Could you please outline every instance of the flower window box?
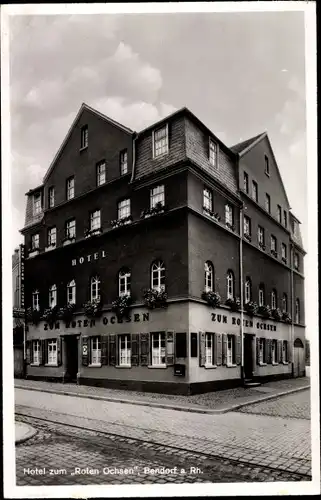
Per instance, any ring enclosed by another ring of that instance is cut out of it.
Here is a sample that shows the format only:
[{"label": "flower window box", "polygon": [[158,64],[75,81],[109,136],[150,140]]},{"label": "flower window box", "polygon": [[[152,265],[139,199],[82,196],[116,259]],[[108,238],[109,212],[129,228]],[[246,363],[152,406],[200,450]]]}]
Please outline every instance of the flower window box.
[{"label": "flower window box", "polygon": [[133,219],[132,216],[128,216],[120,219],[112,220],[111,223],[112,228],[116,228],[119,227],[132,223]]}]

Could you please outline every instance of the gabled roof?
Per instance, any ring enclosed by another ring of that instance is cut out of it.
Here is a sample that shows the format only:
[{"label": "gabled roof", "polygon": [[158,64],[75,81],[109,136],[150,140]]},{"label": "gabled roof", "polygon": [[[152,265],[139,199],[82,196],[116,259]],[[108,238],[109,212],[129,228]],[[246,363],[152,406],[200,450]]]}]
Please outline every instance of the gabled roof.
[{"label": "gabled roof", "polygon": [[43,179],[43,183],[45,183],[53,169],[55,164],[67,142],[80,116],[84,110],[86,110],[94,114],[109,123],[117,127],[124,132],[128,133],[130,135],[134,134],[134,131],[110,118],[86,104],[87,103],[82,103],[82,104],[66,135],[59,149],[49,167]]},{"label": "gabled roof", "polygon": [[268,133],[264,132],[262,133],[239,143],[235,145],[230,148],[233,152],[240,155],[241,156],[244,154],[251,148],[267,135],[267,134]]}]

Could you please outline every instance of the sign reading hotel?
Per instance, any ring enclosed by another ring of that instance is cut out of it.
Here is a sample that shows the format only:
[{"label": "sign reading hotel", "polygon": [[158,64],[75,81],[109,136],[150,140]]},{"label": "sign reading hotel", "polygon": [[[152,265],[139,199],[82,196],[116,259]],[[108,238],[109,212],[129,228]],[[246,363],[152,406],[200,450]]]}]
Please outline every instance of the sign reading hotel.
[{"label": "sign reading hotel", "polygon": [[86,262],[91,262],[100,258],[106,258],[107,256],[104,250],[101,250],[103,251],[93,253],[86,256],[85,257],[83,256],[76,258],[72,259],[72,266],[76,266],[78,264],[82,264]]}]

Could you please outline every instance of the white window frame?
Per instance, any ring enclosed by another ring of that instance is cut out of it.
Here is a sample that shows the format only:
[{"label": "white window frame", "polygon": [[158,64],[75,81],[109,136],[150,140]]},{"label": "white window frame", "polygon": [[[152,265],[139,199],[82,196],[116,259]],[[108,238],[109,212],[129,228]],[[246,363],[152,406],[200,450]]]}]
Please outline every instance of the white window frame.
[{"label": "white window frame", "polygon": [[164,262],[159,260],[159,261],[154,262],[151,267],[151,287],[153,290],[157,290],[158,292],[166,290],[165,289],[165,275],[166,271],[165,267]]},{"label": "white window frame", "polygon": [[57,341],[56,339],[52,339],[47,341],[47,351],[48,357],[47,364],[50,365],[57,366],[58,362],[58,350]]},{"label": "white window frame", "polygon": [[287,248],[285,244],[283,243],[282,242],[281,249],[281,257],[283,260],[284,258],[286,262],[287,260]]},{"label": "white window frame", "polygon": [[74,198],[75,194],[75,179],[73,175],[72,177],[68,178],[67,181],[67,200],[70,200]]},{"label": "white window frame", "polygon": [[85,126],[81,127],[81,149],[84,149],[88,147],[88,141],[89,137],[88,130],[88,125],[83,125]]},{"label": "white window frame", "polygon": [[101,296],[101,289],[100,291],[101,283],[100,278],[97,276],[91,278],[90,287],[90,298],[92,303],[95,300],[100,300]]},{"label": "white window frame", "polygon": [[234,297],[234,273],[233,275],[232,271],[228,271],[227,276],[227,299],[233,299]]},{"label": "white window frame", "polygon": [[121,270],[120,270],[118,275],[119,291],[119,296],[130,295],[131,293],[131,271],[128,269],[123,269]]},{"label": "white window frame", "polygon": [[259,245],[260,245],[264,246],[265,242],[264,228],[262,226],[258,226],[258,241]]},{"label": "white window frame", "polygon": [[205,337],[205,366],[214,366],[214,333],[212,333],[206,332]]},{"label": "white window frame", "polygon": [[38,250],[39,248],[40,239],[39,237],[39,233],[35,233],[37,234],[33,234],[31,238],[31,246],[32,250]]},{"label": "white window frame", "polygon": [[277,250],[277,240],[275,236],[273,235],[271,235],[271,242],[270,240],[271,246],[271,251],[272,251],[276,252]]},{"label": "white window frame", "polygon": [[36,215],[37,215],[42,212],[42,207],[41,192],[40,192],[33,194],[33,214]]},{"label": "white window frame", "polygon": [[229,224],[229,225],[233,226],[233,209],[232,205],[228,204],[225,204],[225,224]]},{"label": "white window frame", "polygon": [[66,222],[66,238],[70,239],[74,239],[76,236],[76,219],[72,219]]},{"label": "white window frame", "polygon": [[271,211],[271,198],[269,194],[267,193],[266,192],[265,203],[265,208],[266,210],[270,215]]},{"label": "white window frame", "polygon": [[218,161],[218,157],[217,159],[218,153],[218,147],[216,142],[211,138],[209,138],[209,160],[210,164],[214,167],[217,167]]},{"label": "white window frame", "polygon": [[213,210],[213,191],[208,188],[204,188],[203,191],[203,205],[204,209],[210,212],[214,211]]},{"label": "white window frame", "polygon": [[48,242],[48,247],[51,246],[56,246],[57,242],[57,231],[55,226],[53,227],[48,229],[48,239],[47,244]]},{"label": "white window frame", "polygon": [[52,308],[56,306],[57,304],[57,288],[56,284],[53,284],[49,289],[49,308]]},{"label": "white window frame", "polygon": [[33,340],[32,343],[32,364],[34,364],[39,365],[40,363],[40,355],[39,357],[40,349],[40,340]]},{"label": "white window frame", "polygon": [[235,336],[230,334],[228,334],[227,337],[227,366],[232,366],[234,365],[235,349]]},{"label": "white window frame", "polygon": [[39,297],[39,292],[40,291],[36,290],[32,293],[32,307],[33,309],[38,311],[40,310]]},{"label": "white window frame", "polygon": [[128,154],[127,149],[120,152],[120,174],[123,175],[127,174],[128,172]]},{"label": "white window frame", "polygon": [[258,186],[257,182],[253,180],[252,183],[252,199],[257,202],[258,202]]},{"label": "white window frame", "polygon": [[48,204],[49,208],[53,208],[55,203],[55,189],[52,185],[48,190]]},{"label": "white window frame", "polygon": [[67,284],[67,304],[76,304],[76,284],[75,280],[73,280],[68,283]]},{"label": "white window frame", "polygon": [[259,338],[259,364],[263,365],[264,363],[265,365],[265,348],[266,350],[265,338]]},{"label": "white window frame", "polygon": [[277,357],[277,341],[276,339],[272,339],[271,346],[271,358],[272,364],[278,364]]},{"label": "white window frame", "polygon": [[162,185],[158,185],[151,189],[150,192],[150,208],[154,208],[158,203],[161,203],[164,207],[165,201],[165,187],[162,183]]},{"label": "white window frame", "polygon": [[243,177],[243,188],[245,193],[248,194],[249,192],[249,178],[248,173],[244,171],[243,174],[244,174]]},{"label": "white window frame", "polygon": [[131,365],[131,338],[130,334],[120,334],[118,337],[118,344],[119,362],[119,366],[125,366],[130,367]]},{"label": "white window frame", "polygon": [[282,297],[282,312],[286,313],[287,311],[288,313],[288,299],[287,294],[284,293]]},{"label": "white window frame", "polygon": [[204,265],[205,278],[205,282],[204,291],[207,292],[213,291],[214,287],[214,271],[213,266],[211,262],[207,261]]},{"label": "white window frame", "polygon": [[245,282],[245,303],[249,303],[251,301],[252,295],[252,284],[250,279],[248,277]]},{"label": "white window frame", "polygon": [[[168,124],[165,125],[161,127],[160,127],[153,131],[152,137],[153,145],[153,159],[158,158],[168,154],[169,149],[168,142],[169,144],[168,135]],[[160,135],[163,134],[162,136]],[[162,137],[157,137],[160,136]]]},{"label": "white window frame", "polygon": [[93,231],[101,229],[101,212],[100,210],[96,210],[90,213],[90,231]]},{"label": "white window frame", "polygon": [[244,235],[251,236],[251,220],[249,216],[244,215]]},{"label": "white window frame", "polygon": [[131,201],[128,197],[127,199],[121,200],[118,204],[118,220],[128,217],[131,215]]},{"label": "white window frame", "polygon": [[106,183],[106,163],[104,159],[96,164],[97,183],[97,186],[100,186]]},{"label": "white window frame", "polygon": [[101,337],[99,336],[93,336],[90,338],[91,346],[91,357],[90,362],[91,366],[101,366]]},{"label": "white window frame", "polygon": [[276,309],[277,307],[277,295],[275,290],[272,290],[271,295],[271,307],[272,309]]},{"label": "white window frame", "polygon": [[[165,332],[155,332],[151,334],[151,360],[152,366],[166,366],[166,336]],[[158,347],[154,346],[156,339],[157,341]]]},{"label": "white window frame", "polygon": [[265,291],[264,287],[260,285],[259,288],[259,306],[264,306],[265,302]]}]

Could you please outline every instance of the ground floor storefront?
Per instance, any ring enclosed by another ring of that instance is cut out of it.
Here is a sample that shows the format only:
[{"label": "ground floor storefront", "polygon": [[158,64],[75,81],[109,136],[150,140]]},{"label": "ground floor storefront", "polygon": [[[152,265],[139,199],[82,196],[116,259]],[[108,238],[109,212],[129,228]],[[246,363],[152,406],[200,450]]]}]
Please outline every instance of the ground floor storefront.
[{"label": "ground floor storefront", "polygon": [[[89,318],[77,314],[70,323],[58,321],[50,325],[42,321],[37,325],[29,325],[26,345],[27,379],[52,380],[96,386],[175,394],[191,394],[238,386],[249,380],[264,381],[292,377],[294,373],[294,339],[291,325],[257,317],[250,317],[226,308],[211,309],[203,303],[187,301],[169,303],[165,309],[148,310],[144,307],[133,307],[128,318],[118,319],[111,311],[103,312],[99,318]],[[305,374],[300,353],[297,357],[300,364],[296,377]],[[300,328],[297,334],[304,347],[304,329]]]}]

